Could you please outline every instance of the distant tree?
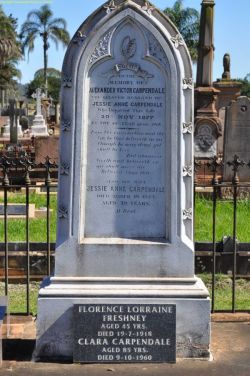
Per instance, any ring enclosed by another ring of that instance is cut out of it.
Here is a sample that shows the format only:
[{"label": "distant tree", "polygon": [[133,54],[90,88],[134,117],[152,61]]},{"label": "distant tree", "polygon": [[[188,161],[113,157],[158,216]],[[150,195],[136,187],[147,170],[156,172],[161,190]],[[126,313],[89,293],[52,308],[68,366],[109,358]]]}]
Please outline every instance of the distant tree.
[{"label": "distant tree", "polygon": [[17,30],[17,20],[10,15],[8,16],[4,13],[2,8],[0,5],[0,87],[2,94],[2,106],[4,103],[4,93],[7,91],[11,91],[15,89],[16,85],[16,78],[19,78],[21,74],[16,66],[19,59],[21,59],[21,53],[20,42],[19,44],[16,28]]},{"label": "distant tree", "polygon": [[43,5],[40,9],[29,12],[27,16],[27,19],[24,23],[21,28],[20,36],[22,41],[22,47],[24,52],[27,48],[28,54],[34,50],[34,43],[36,38],[38,37],[42,38],[43,44],[43,53],[44,67],[43,71],[44,77],[44,84],[45,90],[47,93],[48,83],[48,77],[47,73],[48,69],[48,50],[50,46],[49,41],[52,41],[55,45],[57,49],[60,42],[65,47],[67,46],[70,40],[69,32],[65,29],[67,28],[66,21],[62,18],[53,18],[53,13],[48,5]]},{"label": "distant tree", "polygon": [[242,82],[241,95],[250,97],[250,73],[248,74],[247,74],[245,78],[242,80],[237,80],[241,82]]},{"label": "distant tree", "polygon": [[198,55],[199,32],[200,22],[200,13],[196,9],[188,7],[184,9],[183,0],[176,0],[172,8],[167,8],[163,11],[170,19],[176,26],[183,37],[186,43],[193,61],[197,61]]},{"label": "distant tree", "polygon": [[[60,71],[53,68],[49,68],[47,69],[48,91],[48,96],[52,97],[54,101],[59,102],[60,91],[61,81],[61,73]],[[44,86],[44,71],[45,70],[41,69],[35,73],[34,78],[27,86],[26,94],[29,98],[35,92],[37,88],[41,88],[45,89]]]}]

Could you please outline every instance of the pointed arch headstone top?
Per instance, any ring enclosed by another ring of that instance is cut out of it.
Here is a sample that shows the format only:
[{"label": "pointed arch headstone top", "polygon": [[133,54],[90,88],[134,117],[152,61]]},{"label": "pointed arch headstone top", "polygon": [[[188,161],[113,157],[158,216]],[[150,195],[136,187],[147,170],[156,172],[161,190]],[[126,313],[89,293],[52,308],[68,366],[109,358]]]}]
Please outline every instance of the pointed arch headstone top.
[{"label": "pointed arch headstone top", "polygon": [[[117,357],[113,354],[105,355],[112,340],[101,334],[97,342],[95,328],[105,328],[104,312],[138,313],[147,310],[148,316],[144,317],[153,334],[146,334],[146,326],[141,326],[144,334],[133,334],[137,338],[147,336],[144,361],[153,362],[175,361],[176,354],[181,357],[209,356],[209,306],[208,293],[201,281],[194,277],[193,208],[193,87],[191,61],[185,43],[179,36],[179,32],[167,17],[148,1],[140,0],[113,0],[105,3],[80,26],[68,48],[63,65],[61,100],[61,119],[60,170],[58,200],[58,221],[55,266],[55,275],[47,286],[40,290],[40,307],[38,327],[37,355],[43,357],[73,356],[76,362],[135,361],[139,359],[136,353],[139,347],[129,346],[130,356]],[[124,352],[116,325],[113,344],[118,343],[118,352]],[[169,328],[168,335],[172,338],[164,339],[158,322],[164,322],[164,331]],[[85,333],[77,335],[84,328],[90,329],[91,344]],[[83,321],[77,316],[90,312],[92,319],[92,325],[86,315]],[[167,317],[156,316],[152,313],[172,313]],[[53,314],[47,309],[53,302]],[[121,315],[121,320],[126,320],[127,315]]]}]

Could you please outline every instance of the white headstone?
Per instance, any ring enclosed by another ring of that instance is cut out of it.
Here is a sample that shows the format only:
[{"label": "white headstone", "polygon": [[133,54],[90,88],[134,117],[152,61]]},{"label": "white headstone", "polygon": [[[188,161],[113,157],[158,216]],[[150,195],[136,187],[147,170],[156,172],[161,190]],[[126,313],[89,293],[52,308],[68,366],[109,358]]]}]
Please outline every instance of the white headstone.
[{"label": "white headstone", "polygon": [[36,114],[34,118],[32,127],[31,128],[31,135],[38,136],[48,136],[48,132],[46,123],[44,117],[43,119],[42,110],[42,105],[41,101],[44,96],[44,95],[39,87],[34,94],[32,94],[33,99],[37,100],[36,101]]},{"label": "white headstone", "polygon": [[209,357],[210,304],[207,290],[201,281],[194,276],[193,207],[193,92],[192,65],[184,42],[177,30],[161,12],[152,6],[139,0],[108,2],[84,22],[71,42],[64,61],[63,70],[61,122],[61,151],[55,276],[51,278],[48,285],[41,289],[39,295],[36,358],[73,358],[73,304],[104,304],[175,304],[177,315],[177,357]]},{"label": "white headstone", "polygon": [[[3,138],[10,139],[10,120],[8,117],[6,125],[3,127],[3,131],[2,136]],[[19,117],[17,117],[17,126],[18,138],[23,136],[22,127],[21,128]]]},{"label": "white headstone", "polygon": [[3,127],[3,131],[2,136],[3,138],[10,139],[10,120],[8,117],[6,125]]}]

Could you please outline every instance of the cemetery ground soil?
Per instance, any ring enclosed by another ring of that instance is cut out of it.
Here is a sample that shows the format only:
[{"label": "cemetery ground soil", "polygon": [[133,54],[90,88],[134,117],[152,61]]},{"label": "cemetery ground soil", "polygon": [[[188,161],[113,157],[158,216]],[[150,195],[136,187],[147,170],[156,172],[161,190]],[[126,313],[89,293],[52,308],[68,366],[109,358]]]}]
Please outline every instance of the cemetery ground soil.
[{"label": "cemetery ground soil", "polygon": [[218,376],[249,376],[250,362],[249,352],[250,344],[250,322],[246,320],[245,322],[212,322],[212,335],[211,348],[213,361],[195,360],[177,360],[176,364],[109,364],[82,364],[34,363],[30,361],[35,342],[20,341],[9,347],[9,353],[5,346],[4,356],[4,360],[0,371],[0,375],[27,376],[97,376],[113,375],[116,376]]},{"label": "cemetery ground soil", "polygon": [[[216,275],[216,283],[215,306],[215,310],[230,310],[232,305],[232,281],[230,277],[225,275]],[[26,307],[26,284],[9,284],[9,311],[12,313],[25,313]],[[243,279],[238,279],[236,285],[236,310],[250,310],[250,281]],[[32,282],[30,285],[30,309],[32,314],[36,316],[37,310],[37,299],[39,287],[39,282]],[[198,276],[204,281],[204,282],[210,291],[211,295],[211,274],[202,274]],[[0,283],[0,294],[4,294],[4,283]]]},{"label": "cemetery ground soil", "polygon": [[[195,241],[212,241],[212,210],[213,204],[212,200],[197,196],[196,202],[195,219]],[[231,199],[218,200],[216,214],[217,212],[216,225],[216,240],[221,241],[224,236],[232,236],[233,232],[233,203]],[[240,242],[250,242],[250,198],[246,198],[238,201],[237,210],[237,237]],[[8,241],[11,242],[25,241],[26,231],[26,223],[25,219],[8,219]],[[46,218],[30,219],[30,242],[46,242]],[[50,242],[56,242],[56,226],[57,204],[57,195],[51,195],[51,200],[50,207],[52,210],[50,218]],[[30,193],[30,203],[35,205],[37,209],[46,207],[46,195],[42,194]],[[14,193],[8,193],[8,203],[25,203],[26,198],[24,194]],[[4,242],[4,221],[0,218],[0,241]],[[0,202],[4,202],[1,196]]]}]

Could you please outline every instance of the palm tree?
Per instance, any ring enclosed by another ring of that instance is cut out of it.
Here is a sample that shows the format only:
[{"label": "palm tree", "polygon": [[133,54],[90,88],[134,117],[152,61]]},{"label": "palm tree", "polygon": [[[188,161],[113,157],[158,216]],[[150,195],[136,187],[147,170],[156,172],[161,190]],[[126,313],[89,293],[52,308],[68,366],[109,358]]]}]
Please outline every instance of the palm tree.
[{"label": "palm tree", "polygon": [[48,5],[44,5],[38,10],[34,10],[28,13],[27,19],[24,23],[21,28],[20,36],[22,41],[22,46],[23,52],[26,48],[28,50],[28,54],[34,50],[34,42],[37,37],[41,37],[43,42],[44,75],[44,80],[45,92],[47,95],[48,79],[47,75],[48,65],[48,50],[50,46],[48,41],[52,41],[58,49],[59,41],[65,48],[70,41],[70,37],[68,32],[66,29],[66,21],[62,18],[53,18],[53,13]]},{"label": "palm tree", "polygon": [[4,107],[5,103],[8,93],[15,90],[16,84],[16,78],[20,78],[20,71],[16,67],[18,61],[21,57],[21,50],[19,41],[18,41],[16,29],[17,27],[17,20],[11,15],[7,16],[0,5],[0,91],[1,107]]},{"label": "palm tree", "polygon": [[12,17],[12,15],[8,16],[6,16],[2,9],[1,5],[0,8],[0,64],[4,63],[6,60],[11,59],[16,59],[21,57],[21,52],[19,43],[17,39],[16,26],[17,28],[17,20]]},{"label": "palm tree", "polygon": [[172,8],[165,8],[164,12],[171,20],[176,26],[180,32],[184,39],[186,43],[193,61],[197,61],[198,55],[198,51],[197,51],[199,40],[199,31],[200,15],[198,11],[193,8],[184,8],[183,0],[176,0]]}]

